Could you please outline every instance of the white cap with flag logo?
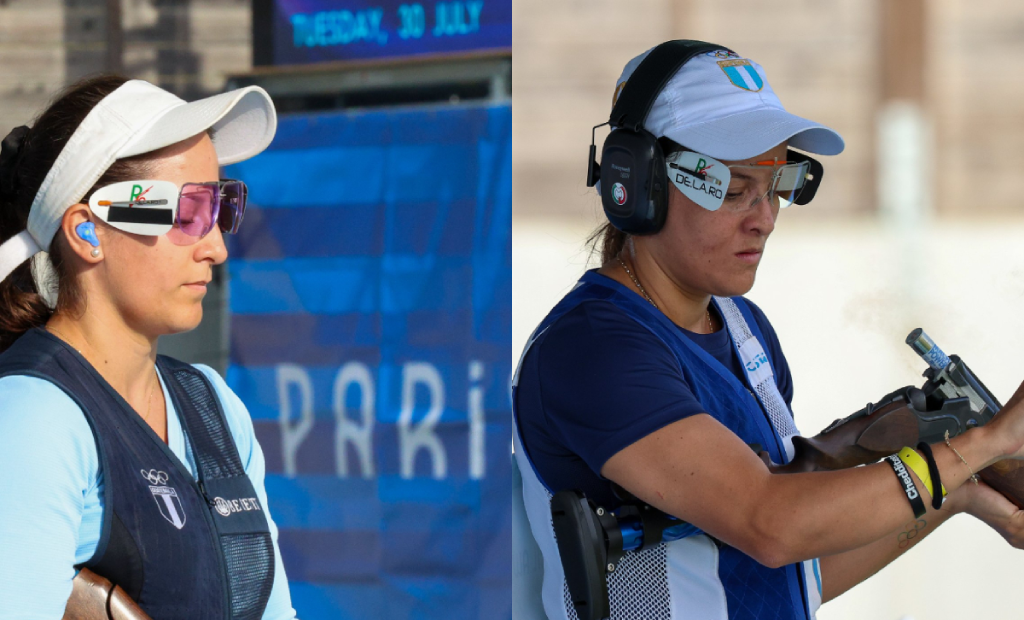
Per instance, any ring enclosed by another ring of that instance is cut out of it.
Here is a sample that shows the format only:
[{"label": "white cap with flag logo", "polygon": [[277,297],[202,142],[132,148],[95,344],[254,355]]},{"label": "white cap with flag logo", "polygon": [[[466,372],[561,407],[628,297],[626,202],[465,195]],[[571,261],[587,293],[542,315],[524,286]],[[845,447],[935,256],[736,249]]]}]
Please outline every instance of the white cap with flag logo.
[{"label": "white cap with flag logo", "polygon": [[[657,137],[666,137],[692,150],[723,160],[742,160],[759,155],[787,140],[792,148],[823,155],[837,155],[844,149],[844,141],[837,132],[825,126],[787,112],[769,85],[763,68],[755,62],[723,49],[697,55],[684,64],[668,81],[657,97],[644,123],[645,129]],[[616,84],[615,95],[616,99],[634,70],[650,54],[650,49],[628,62]]]}]

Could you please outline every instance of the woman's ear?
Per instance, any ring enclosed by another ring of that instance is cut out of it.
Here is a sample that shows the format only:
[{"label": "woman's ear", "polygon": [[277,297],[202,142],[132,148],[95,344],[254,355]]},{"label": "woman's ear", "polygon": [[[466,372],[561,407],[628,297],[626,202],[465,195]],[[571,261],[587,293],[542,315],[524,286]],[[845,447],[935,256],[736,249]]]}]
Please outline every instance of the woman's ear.
[{"label": "woman's ear", "polygon": [[88,264],[96,264],[103,260],[103,256],[101,244],[98,234],[98,230],[94,222],[95,219],[87,205],[80,203],[69,207],[63,215],[61,226],[70,249],[84,261]]}]

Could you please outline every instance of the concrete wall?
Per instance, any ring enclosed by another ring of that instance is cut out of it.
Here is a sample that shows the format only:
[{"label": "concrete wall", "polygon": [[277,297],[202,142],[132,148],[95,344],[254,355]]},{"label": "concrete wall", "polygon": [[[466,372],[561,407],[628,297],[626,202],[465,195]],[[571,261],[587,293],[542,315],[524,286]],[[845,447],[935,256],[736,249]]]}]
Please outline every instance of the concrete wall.
[{"label": "concrete wall", "polygon": [[[151,81],[187,99],[197,98],[221,90],[227,75],[247,71],[251,66],[251,10],[249,0],[121,0],[123,38],[123,74]],[[4,133],[14,126],[29,123],[61,87],[83,76],[108,70],[106,62],[106,0],[0,0],[0,129]]]},{"label": "concrete wall", "polygon": [[0,121],[0,131],[4,135],[15,126],[28,123],[50,96],[64,84],[64,64],[65,52],[63,40],[63,0],[7,0],[0,3]]},{"label": "concrete wall", "polygon": [[935,124],[937,141],[937,189],[940,195],[939,206],[943,213],[970,215],[993,213],[1020,215],[1022,203],[1019,179],[1024,165],[1024,81],[1014,78],[1024,67],[1024,4],[1010,1],[978,2],[943,0],[935,3],[929,22],[932,39],[929,45],[932,61],[928,67],[929,111]]}]

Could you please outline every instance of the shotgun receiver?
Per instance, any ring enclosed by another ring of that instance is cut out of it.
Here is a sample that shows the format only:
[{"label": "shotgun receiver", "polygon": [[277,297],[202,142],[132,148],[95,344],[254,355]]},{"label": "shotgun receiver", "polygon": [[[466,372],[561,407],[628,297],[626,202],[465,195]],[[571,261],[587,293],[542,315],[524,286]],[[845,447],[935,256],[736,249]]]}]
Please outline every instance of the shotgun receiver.
[{"label": "shotgun receiver", "polygon": [[957,355],[947,356],[919,327],[909,334],[906,341],[930,366],[924,373],[926,381],[922,387],[905,386],[847,417],[834,422],[813,438],[793,437],[795,455],[790,464],[770,467],[774,473],[790,473],[842,469],[873,462],[899,451],[905,446],[915,446],[922,441],[932,444],[944,441],[946,433],[952,438],[967,430],[988,423],[1001,408],[999,402]]},{"label": "shotgun receiver", "polygon": [[63,620],[152,620],[119,586],[113,585],[110,581],[86,569],[82,569],[73,579],[73,590],[67,604]]},{"label": "shotgun receiver", "polygon": [[[946,399],[968,398],[971,408],[978,416],[977,425],[982,425],[998,413],[1002,406],[983,384],[956,355],[946,356],[919,327],[909,334],[906,341],[930,365],[923,375],[934,383]],[[980,478],[1020,508],[1024,508],[1024,462],[1013,460],[1003,460],[979,472]]]},{"label": "shotgun receiver", "polygon": [[[794,437],[794,458],[786,465],[769,464],[772,473],[793,473],[843,469],[873,462],[923,441],[930,443],[942,442],[947,432],[951,438],[990,421],[1002,407],[999,402],[957,355],[948,356],[918,327],[905,340],[930,366],[924,373],[926,381],[922,387],[908,386],[899,389],[845,418],[837,420],[813,438]],[[695,528],[634,498],[616,510],[600,508],[578,491],[568,490],[554,494],[551,504],[554,529],[570,596],[580,620],[606,620],[610,614],[607,579],[624,553],[644,549],[689,535]],[[981,478],[1020,507],[1024,507],[1024,461],[1002,461],[980,472]]]}]

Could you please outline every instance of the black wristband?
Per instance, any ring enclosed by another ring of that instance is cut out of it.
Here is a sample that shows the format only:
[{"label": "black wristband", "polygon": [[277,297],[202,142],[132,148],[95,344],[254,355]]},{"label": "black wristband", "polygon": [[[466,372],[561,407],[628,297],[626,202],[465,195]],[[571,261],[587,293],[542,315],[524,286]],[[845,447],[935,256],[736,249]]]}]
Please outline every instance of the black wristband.
[{"label": "black wristband", "polygon": [[928,511],[913,480],[909,472],[906,467],[900,459],[898,455],[894,454],[889,456],[885,459],[893,469],[896,476],[900,483],[913,510],[915,518],[920,518]]},{"label": "black wristband", "polygon": [[933,508],[937,510],[941,507],[944,500],[942,493],[943,488],[937,464],[929,444],[925,442],[921,442],[917,445],[917,449],[923,454],[928,466],[932,486],[931,493],[932,497],[931,502]]}]

